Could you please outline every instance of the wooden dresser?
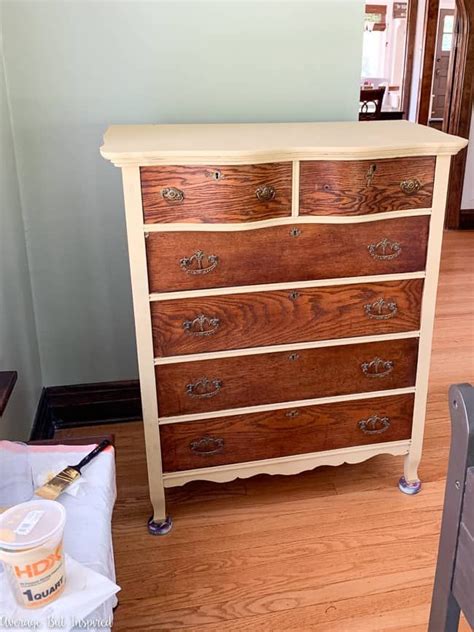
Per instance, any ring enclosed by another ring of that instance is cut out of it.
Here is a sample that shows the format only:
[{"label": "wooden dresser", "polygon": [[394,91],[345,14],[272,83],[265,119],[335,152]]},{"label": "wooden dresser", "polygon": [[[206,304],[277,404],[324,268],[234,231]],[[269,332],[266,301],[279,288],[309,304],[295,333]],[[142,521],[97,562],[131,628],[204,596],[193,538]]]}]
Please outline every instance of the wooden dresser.
[{"label": "wooden dresser", "polygon": [[403,121],[392,122],[111,126],[100,153],[122,169],[150,490],[154,513],[149,522],[150,533],[165,534],[172,526],[165,509],[165,488],[200,479],[224,482],[261,473],[293,474],[322,465],[359,462],[381,453],[405,456],[405,468],[399,486],[406,493],[415,494],[421,486],[417,470],[421,454],[437,283],[450,158],[467,144],[466,140]]}]

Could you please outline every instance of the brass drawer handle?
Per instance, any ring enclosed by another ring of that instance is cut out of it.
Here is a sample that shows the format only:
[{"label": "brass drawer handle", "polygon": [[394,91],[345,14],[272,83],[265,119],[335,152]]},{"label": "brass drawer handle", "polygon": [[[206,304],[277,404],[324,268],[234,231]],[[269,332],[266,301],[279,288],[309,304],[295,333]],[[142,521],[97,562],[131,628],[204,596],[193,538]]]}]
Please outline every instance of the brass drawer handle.
[{"label": "brass drawer handle", "polygon": [[255,192],[256,196],[259,201],[264,201],[264,202],[273,200],[275,198],[276,192],[274,187],[270,185],[262,185],[257,188]]},{"label": "brass drawer handle", "polygon": [[210,456],[218,454],[223,452],[225,443],[223,438],[212,437],[206,435],[206,436],[191,442],[189,447],[191,451],[195,454],[199,456]]},{"label": "brass drawer handle", "polygon": [[421,182],[415,178],[404,180],[400,182],[400,188],[405,194],[410,195],[418,192],[421,188]]},{"label": "brass drawer handle", "polygon": [[220,324],[219,318],[205,316],[204,314],[200,314],[191,320],[185,320],[182,325],[185,332],[191,335],[200,337],[214,334],[217,330]]},{"label": "brass drawer handle", "polygon": [[371,361],[362,363],[361,368],[362,372],[368,377],[383,378],[390,374],[394,368],[394,362],[389,360],[386,361],[379,358],[380,357],[376,357]]},{"label": "brass drawer handle", "polygon": [[365,434],[370,435],[380,434],[388,430],[391,424],[390,418],[386,417],[380,417],[376,414],[371,416],[367,419],[359,420],[358,425],[359,429]]},{"label": "brass drawer handle", "polygon": [[396,258],[400,255],[402,250],[401,246],[398,242],[392,241],[387,238],[383,238],[382,240],[376,243],[371,244],[367,247],[370,254],[374,259],[381,260],[391,260]]},{"label": "brass drawer handle", "polygon": [[182,202],[184,198],[184,192],[178,188],[172,187],[166,187],[161,190],[161,194],[162,198],[169,202]]},{"label": "brass drawer handle", "polygon": [[398,307],[395,301],[391,300],[387,301],[382,298],[380,298],[374,302],[370,304],[365,304],[364,309],[366,314],[369,318],[377,320],[387,320],[395,317],[398,311]]},{"label": "brass drawer handle", "polygon": [[366,184],[369,188],[372,184],[373,178],[374,178],[377,167],[377,165],[375,164],[371,164],[368,170],[366,177]]},{"label": "brass drawer handle", "polygon": [[[219,260],[218,256],[214,255],[206,255],[202,250],[198,250],[191,257],[185,257],[180,260],[180,266],[187,274],[200,275],[208,274],[214,270],[218,264]],[[204,265],[206,261],[208,265]]]},{"label": "brass drawer handle", "polygon": [[218,379],[208,379],[207,377],[203,377],[192,383],[186,385],[186,393],[189,397],[201,399],[214,397],[219,393],[222,387],[222,381]]}]

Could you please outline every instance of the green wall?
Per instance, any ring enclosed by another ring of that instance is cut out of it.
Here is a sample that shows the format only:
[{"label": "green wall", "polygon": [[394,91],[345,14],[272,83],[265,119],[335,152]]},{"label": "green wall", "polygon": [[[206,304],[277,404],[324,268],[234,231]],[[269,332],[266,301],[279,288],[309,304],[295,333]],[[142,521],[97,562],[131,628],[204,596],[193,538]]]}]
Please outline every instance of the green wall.
[{"label": "green wall", "polygon": [[130,378],[137,374],[120,172],[100,157],[98,151],[104,130],[110,123],[352,120],[357,117],[363,18],[363,0],[264,1],[121,2],[7,1],[3,5],[5,53],[35,309],[44,381],[47,385]]},{"label": "green wall", "polygon": [[42,381],[31,291],[24,227],[21,209],[19,186],[17,176],[15,155],[3,60],[0,41],[0,370],[17,370],[19,375],[18,380],[4,414],[0,418],[0,439],[27,440],[41,390]]}]

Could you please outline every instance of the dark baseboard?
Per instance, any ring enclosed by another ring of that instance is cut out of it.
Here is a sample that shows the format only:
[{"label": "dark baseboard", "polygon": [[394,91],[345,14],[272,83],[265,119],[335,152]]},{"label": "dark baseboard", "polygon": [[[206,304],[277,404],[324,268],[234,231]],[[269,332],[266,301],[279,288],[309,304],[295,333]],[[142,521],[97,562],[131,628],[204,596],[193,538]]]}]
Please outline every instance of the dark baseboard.
[{"label": "dark baseboard", "polygon": [[460,214],[460,229],[474,229],[474,209],[461,209]]},{"label": "dark baseboard", "polygon": [[135,421],[142,418],[140,393],[138,380],[123,381],[51,387],[44,388],[39,401],[30,440],[45,440],[52,439],[56,430],[69,428]]}]

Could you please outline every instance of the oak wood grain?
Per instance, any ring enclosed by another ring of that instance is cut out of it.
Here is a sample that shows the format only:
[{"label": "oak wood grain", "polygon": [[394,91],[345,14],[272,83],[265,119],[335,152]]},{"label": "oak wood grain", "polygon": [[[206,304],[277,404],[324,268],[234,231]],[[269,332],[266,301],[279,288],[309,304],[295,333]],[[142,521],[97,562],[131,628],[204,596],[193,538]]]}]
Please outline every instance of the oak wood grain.
[{"label": "oak wood grain", "polygon": [[[355,401],[260,413],[194,422],[163,425],[160,431],[164,471],[176,471],[286,456],[380,442],[408,439],[411,435],[413,405],[414,395],[402,395]],[[365,434],[358,424],[375,415],[381,418],[388,418],[386,428],[379,434]],[[203,440],[215,446],[218,439],[220,448],[211,453],[201,448],[199,442]]]},{"label": "oak wood grain", "polygon": [[[472,272],[474,262],[473,233],[450,231],[445,234],[435,325],[423,458],[420,471],[424,490],[413,498],[400,493],[395,484],[402,472],[402,458],[382,455],[359,464],[320,468],[294,476],[258,476],[222,484],[198,481],[166,491],[167,503],[175,524],[171,534],[158,540],[148,534],[145,524],[151,514],[142,422],[133,422],[94,427],[94,432],[115,434],[118,496],[112,523],[120,606],[115,610],[113,632],[156,632],[160,630],[191,630],[247,632],[293,630],[310,630],[318,632],[426,632],[427,628],[439,538],[450,437],[447,384],[474,381],[473,345],[474,291]],[[59,430],[55,437],[90,435],[91,427]],[[459,632],[471,630],[464,620]]]},{"label": "oak wood grain", "polygon": [[[419,157],[378,160],[344,161],[302,161],[300,165],[300,214],[313,215],[354,215],[380,213],[405,209],[431,208],[436,157]],[[401,183],[416,179],[421,186],[416,192],[406,193],[402,190]]]},{"label": "oak wood grain", "polygon": [[[419,271],[425,268],[429,216],[419,216],[348,225],[304,224],[297,227],[281,226],[239,232],[184,232],[150,233],[146,241],[148,273],[150,292],[157,292],[308,280]],[[369,246],[380,244],[385,238],[400,245],[399,255],[391,259],[381,260],[370,255]],[[189,261],[199,251],[203,252],[202,268],[209,272],[195,274],[198,265],[197,258]]]},{"label": "oak wood grain", "polygon": [[[251,293],[152,302],[151,307],[155,356],[165,356],[280,344],[417,330],[420,323],[420,311],[423,279],[414,279],[388,282]],[[385,320],[370,319],[363,306],[374,302],[381,297],[396,302],[398,309],[395,317]]]},{"label": "oak wood grain", "polygon": [[[168,416],[320,397],[414,386],[418,339],[399,340],[301,350],[294,352],[282,352],[206,360],[157,366],[156,371],[160,417]],[[382,376],[367,375],[361,366],[377,358],[393,362],[393,369]],[[202,395],[206,393],[207,397],[190,396],[187,391],[188,384],[197,384],[201,378],[206,378],[212,383],[196,386],[192,391]],[[220,387],[215,384],[213,380],[220,381]]]},{"label": "oak wood grain", "polygon": [[[219,222],[244,222],[262,220],[291,215],[292,162],[250,165],[226,166],[165,166],[140,168],[142,195],[145,223],[188,222],[208,223]],[[181,190],[184,196],[181,201],[167,201],[162,195],[162,189],[172,187]],[[256,193],[258,188],[267,185],[274,189],[274,196],[271,200],[259,199]],[[219,179],[214,178],[216,173]]]}]

